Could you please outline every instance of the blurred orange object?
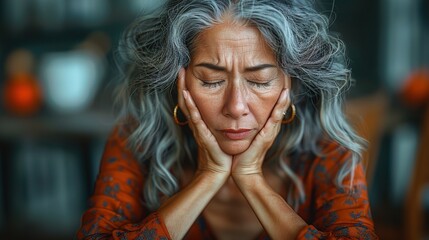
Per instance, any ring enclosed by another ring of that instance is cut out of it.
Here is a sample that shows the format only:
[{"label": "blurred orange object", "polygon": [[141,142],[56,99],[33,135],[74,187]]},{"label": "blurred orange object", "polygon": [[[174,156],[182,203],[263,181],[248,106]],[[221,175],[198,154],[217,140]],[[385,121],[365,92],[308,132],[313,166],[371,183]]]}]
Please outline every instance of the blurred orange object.
[{"label": "blurred orange object", "polygon": [[401,90],[401,97],[405,104],[413,108],[418,108],[425,104],[425,103],[429,102],[429,70],[423,69],[415,72],[410,75],[405,81],[403,86]]},{"label": "blurred orange object", "polygon": [[33,72],[34,68],[34,57],[32,53],[25,49],[16,49],[9,54],[6,60],[5,68],[6,72],[6,79],[3,91],[3,100],[5,108],[11,113],[22,116],[29,116],[35,114],[40,109],[42,102],[42,92],[40,84],[34,76]]},{"label": "blurred orange object", "polygon": [[42,95],[41,88],[39,84],[35,78],[31,75],[26,73],[21,73],[10,77],[6,82],[4,88],[4,101],[6,109],[15,114],[23,116],[27,116],[31,115],[35,113],[40,109],[42,101]]}]

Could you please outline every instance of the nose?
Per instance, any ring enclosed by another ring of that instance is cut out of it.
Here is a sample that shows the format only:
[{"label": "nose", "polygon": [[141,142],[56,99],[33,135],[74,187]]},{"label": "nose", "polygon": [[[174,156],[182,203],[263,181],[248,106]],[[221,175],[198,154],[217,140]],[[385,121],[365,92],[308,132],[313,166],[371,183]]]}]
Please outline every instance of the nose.
[{"label": "nose", "polygon": [[228,117],[235,119],[238,119],[249,114],[249,110],[247,100],[247,96],[246,92],[245,87],[240,85],[241,84],[234,84],[230,86],[228,86],[226,93],[225,91],[224,101],[223,114]]}]

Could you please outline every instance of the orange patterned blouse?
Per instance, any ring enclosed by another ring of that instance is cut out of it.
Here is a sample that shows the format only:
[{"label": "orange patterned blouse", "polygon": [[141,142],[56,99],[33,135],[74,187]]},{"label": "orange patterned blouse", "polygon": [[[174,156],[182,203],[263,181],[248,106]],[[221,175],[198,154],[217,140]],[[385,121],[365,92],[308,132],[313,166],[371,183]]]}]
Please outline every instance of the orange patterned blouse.
[{"label": "orange patterned blouse", "polygon": [[[101,162],[100,171],[95,184],[94,192],[90,199],[90,205],[83,215],[80,229],[77,234],[78,239],[171,239],[168,231],[163,221],[157,213],[148,211],[142,203],[144,176],[140,165],[126,145],[126,136],[116,129],[108,139]],[[349,152],[335,149],[337,145],[331,144],[325,150],[331,153],[322,157],[318,157],[311,161],[304,161],[293,168],[304,183],[306,199],[299,207],[297,212],[309,225],[301,230],[297,239],[378,239],[374,232],[374,227],[371,217],[364,171],[360,164],[356,170],[353,185],[354,191],[350,191],[349,183],[346,179],[343,187],[337,187],[334,183],[335,177],[342,163],[351,156]],[[191,227],[184,239],[216,239],[204,218],[200,216]],[[257,239],[271,239],[264,231]]]}]

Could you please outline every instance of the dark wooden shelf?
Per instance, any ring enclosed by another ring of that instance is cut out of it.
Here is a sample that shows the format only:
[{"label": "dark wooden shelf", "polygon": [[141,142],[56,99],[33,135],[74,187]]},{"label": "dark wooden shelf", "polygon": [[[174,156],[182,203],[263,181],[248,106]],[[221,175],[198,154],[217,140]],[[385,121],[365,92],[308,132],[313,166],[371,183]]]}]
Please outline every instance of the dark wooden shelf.
[{"label": "dark wooden shelf", "polygon": [[66,137],[79,136],[94,137],[107,135],[110,131],[115,121],[113,114],[105,112],[84,112],[84,113],[65,115],[56,115],[40,116],[28,118],[9,116],[0,116],[0,139],[7,140],[18,140],[23,138],[36,137]]}]

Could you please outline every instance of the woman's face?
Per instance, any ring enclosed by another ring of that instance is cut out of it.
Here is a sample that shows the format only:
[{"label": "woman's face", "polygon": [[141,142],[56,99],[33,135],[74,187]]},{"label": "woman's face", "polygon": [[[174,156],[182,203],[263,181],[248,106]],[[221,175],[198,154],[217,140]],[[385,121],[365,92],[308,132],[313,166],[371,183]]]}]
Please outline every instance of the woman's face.
[{"label": "woman's face", "polygon": [[222,23],[204,31],[197,37],[191,56],[191,62],[185,73],[185,87],[192,97],[205,123],[217,140],[218,144],[226,154],[235,155],[244,152],[250,145],[253,139],[263,127],[270,115],[272,110],[276,103],[282,90],[290,87],[290,80],[277,65],[275,54],[269,47],[256,27],[245,26],[229,23]]}]

